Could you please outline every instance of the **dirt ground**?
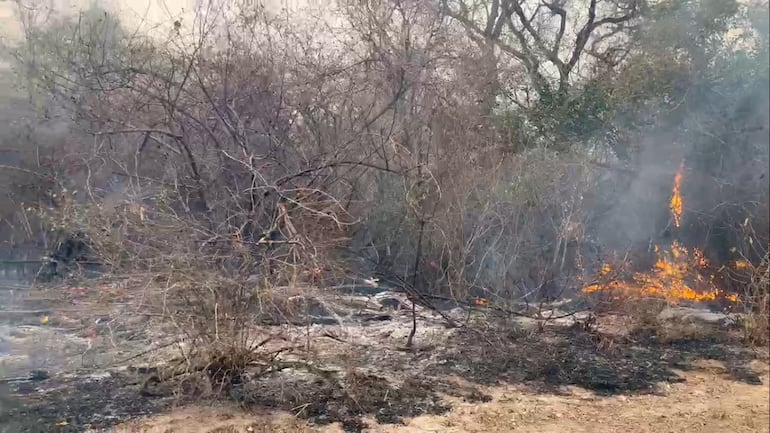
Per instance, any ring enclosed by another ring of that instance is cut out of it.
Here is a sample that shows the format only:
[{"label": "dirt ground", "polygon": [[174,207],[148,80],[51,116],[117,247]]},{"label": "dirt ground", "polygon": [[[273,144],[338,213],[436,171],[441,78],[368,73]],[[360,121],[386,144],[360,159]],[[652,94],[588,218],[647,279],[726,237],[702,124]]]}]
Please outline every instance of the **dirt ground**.
[{"label": "dirt ground", "polygon": [[[585,328],[588,318],[556,321],[543,328],[526,321],[483,315],[469,327],[449,328],[442,317],[427,310],[420,312],[420,325],[413,349],[403,347],[412,321],[407,311],[391,310],[384,320],[303,326],[286,325],[254,327],[255,336],[280,335],[274,344],[296,348],[280,360],[290,366],[262,375],[246,370],[225,394],[216,392],[204,374],[189,374],[161,383],[148,395],[142,384],[178,350],[164,343],[162,326],[122,310],[104,310],[77,305],[77,310],[59,308],[44,320],[36,316],[27,323],[6,324],[6,333],[1,335],[0,370],[11,376],[22,376],[34,367],[51,373],[47,380],[0,381],[0,433],[47,432],[269,433],[274,432],[617,432],[770,432],[770,380],[767,352],[740,344],[734,324],[698,309],[669,309],[671,318],[660,317],[655,329],[628,325],[623,315],[604,315],[595,327]],[[305,350],[304,341],[314,342]]]},{"label": "dirt ground", "polygon": [[[404,424],[381,425],[372,419],[365,420],[368,426],[364,431],[381,433],[454,432],[530,432],[534,433],[579,432],[616,432],[663,433],[694,432],[707,433],[730,432],[770,432],[770,397],[768,365],[759,361],[752,362],[751,368],[762,378],[762,385],[754,385],[735,381],[727,372],[725,365],[718,361],[699,361],[691,371],[681,372],[684,382],[662,385],[662,395],[617,396],[601,396],[577,387],[563,387],[559,393],[545,394],[517,385],[484,387],[483,391],[494,399],[485,403],[470,403],[451,397],[445,398],[452,408],[447,414],[420,416],[405,420]],[[191,433],[290,432],[343,432],[339,424],[315,427],[285,412],[265,413],[251,413],[231,407],[202,407],[188,406],[169,413],[119,426],[115,433],[160,433],[187,432]]]}]

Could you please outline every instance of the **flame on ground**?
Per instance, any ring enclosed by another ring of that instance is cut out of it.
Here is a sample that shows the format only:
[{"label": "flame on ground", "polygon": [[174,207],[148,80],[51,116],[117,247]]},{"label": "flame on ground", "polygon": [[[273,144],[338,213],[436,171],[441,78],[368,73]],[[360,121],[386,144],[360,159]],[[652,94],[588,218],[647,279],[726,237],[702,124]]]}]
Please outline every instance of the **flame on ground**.
[{"label": "flame on ground", "polygon": [[677,242],[673,242],[669,251],[663,251],[656,246],[657,259],[653,269],[647,272],[637,272],[627,279],[616,278],[613,274],[615,270],[610,264],[603,264],[599,274],[599,279],[605,281],[592,284],[584,287],[583,293],[607,292],[621,292],[627,295],[642,297],[646,296],[664,298],[673,303],[682,301],[703,302],[725,299],[733,302],[737,301],[737,295],[725,293],[714,285],[712,275],[705,276],[705,271],[709,265],[708,261],[700,250],[694,248],[692,252]]},{"label": "flame on ground", "polygon": [[[636,272],[629,278],[622,278],[610,264],[604,263],[599,272],[599,282],[583,287],[583,293],[607,292],[621,292],[634,296],[648,296],[664,298],[671,302],[686,301],[702,302],[724,299],[734,302],[738,300],[737,295],[725,293],[715,286],[713,274],[706,276],[709,263],[702,252],[696,248],[691,252],[675,240],[665,252],[655,244],[656,261],[652,269],[646,272]],[[676,173],[669,206],[675,227],[680,227],[683,210],[683,202],[680,191],[684,170],[684,162]]]}]

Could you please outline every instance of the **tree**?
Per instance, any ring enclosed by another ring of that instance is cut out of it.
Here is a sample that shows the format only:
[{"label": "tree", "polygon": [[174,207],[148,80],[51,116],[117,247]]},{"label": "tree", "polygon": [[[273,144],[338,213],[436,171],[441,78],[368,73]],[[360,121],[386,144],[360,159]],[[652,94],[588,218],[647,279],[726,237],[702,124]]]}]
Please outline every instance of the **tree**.
[{"label": "tree", "polygon": [[586,56],[590,56],[593,62],[602,62],[611,66],[617,65],[627,53],[623,48],[617,46],[640,13],[641,3],[637,0],[604,1],[592,0],[578,4],[557,0],[553,1],[531,2],[516,0],[441,0],[441,10],[464,28],[468,37],[476,43],[481,53],[482,65],[487,85],[484,103],[490,110],[501,89],[497,69],[500,56],[504,56],[522,66],[529,79],[523,88],[514,92],[514,102],[526,106],[526,96],[533,92],[538,96],[535,100],[550,105],[558,106],[566,100],[571,87],[575,82],[573,76],[581,62],[588,63]]}]

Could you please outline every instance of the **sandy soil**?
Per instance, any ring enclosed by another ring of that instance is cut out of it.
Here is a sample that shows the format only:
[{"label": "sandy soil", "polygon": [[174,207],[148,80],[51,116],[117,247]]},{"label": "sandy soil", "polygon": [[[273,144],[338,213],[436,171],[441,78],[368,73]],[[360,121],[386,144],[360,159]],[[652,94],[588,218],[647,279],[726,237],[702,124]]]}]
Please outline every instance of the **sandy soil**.
[{"label": "sandy soil", "polygon": [[[698,361],[693,370],[680,372],[685,382],[661,385],[662,395],[620,396],[600,396],[577,387],[564,387],[561,393],[540,393],[522,386],[503,386],[485,387],[484,391],[494,398],[488,403],[470,403],[447,397],[454,409],[443,415],[422,416],[406,420],[405,425],[380,425],[369,418],[366,431],[383,433],[454,432],[521,432],[526,433],[597,432],[619,432],[662,433],[695,432],[706,433],[729,432],[770,432],[770,398],[768,365],[755,360],[750,367],[762,378],[762,385],[752,385],[732,380],[722,363],[717,361]],[[340,425],[312,426],[286,413],[249,413],[230,407],[187,407],[159,416],[118,426],[116,432],[168,433],[179,432],[200,433],[279,432],[342,432]]]}]

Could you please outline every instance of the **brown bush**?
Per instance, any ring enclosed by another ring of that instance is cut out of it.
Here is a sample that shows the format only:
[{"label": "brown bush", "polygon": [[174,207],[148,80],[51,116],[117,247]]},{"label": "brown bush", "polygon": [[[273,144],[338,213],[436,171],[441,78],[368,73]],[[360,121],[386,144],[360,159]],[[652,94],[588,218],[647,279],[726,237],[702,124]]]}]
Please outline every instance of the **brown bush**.
[{"label": "brown bush", "polygon": [[770,257],[766,254],[758,265],[750,267],[750,280],[741,296],[741,302],[743,313],[742,323],[745,339],[752,344],[762,347],[766,347],[770,341]]}]

